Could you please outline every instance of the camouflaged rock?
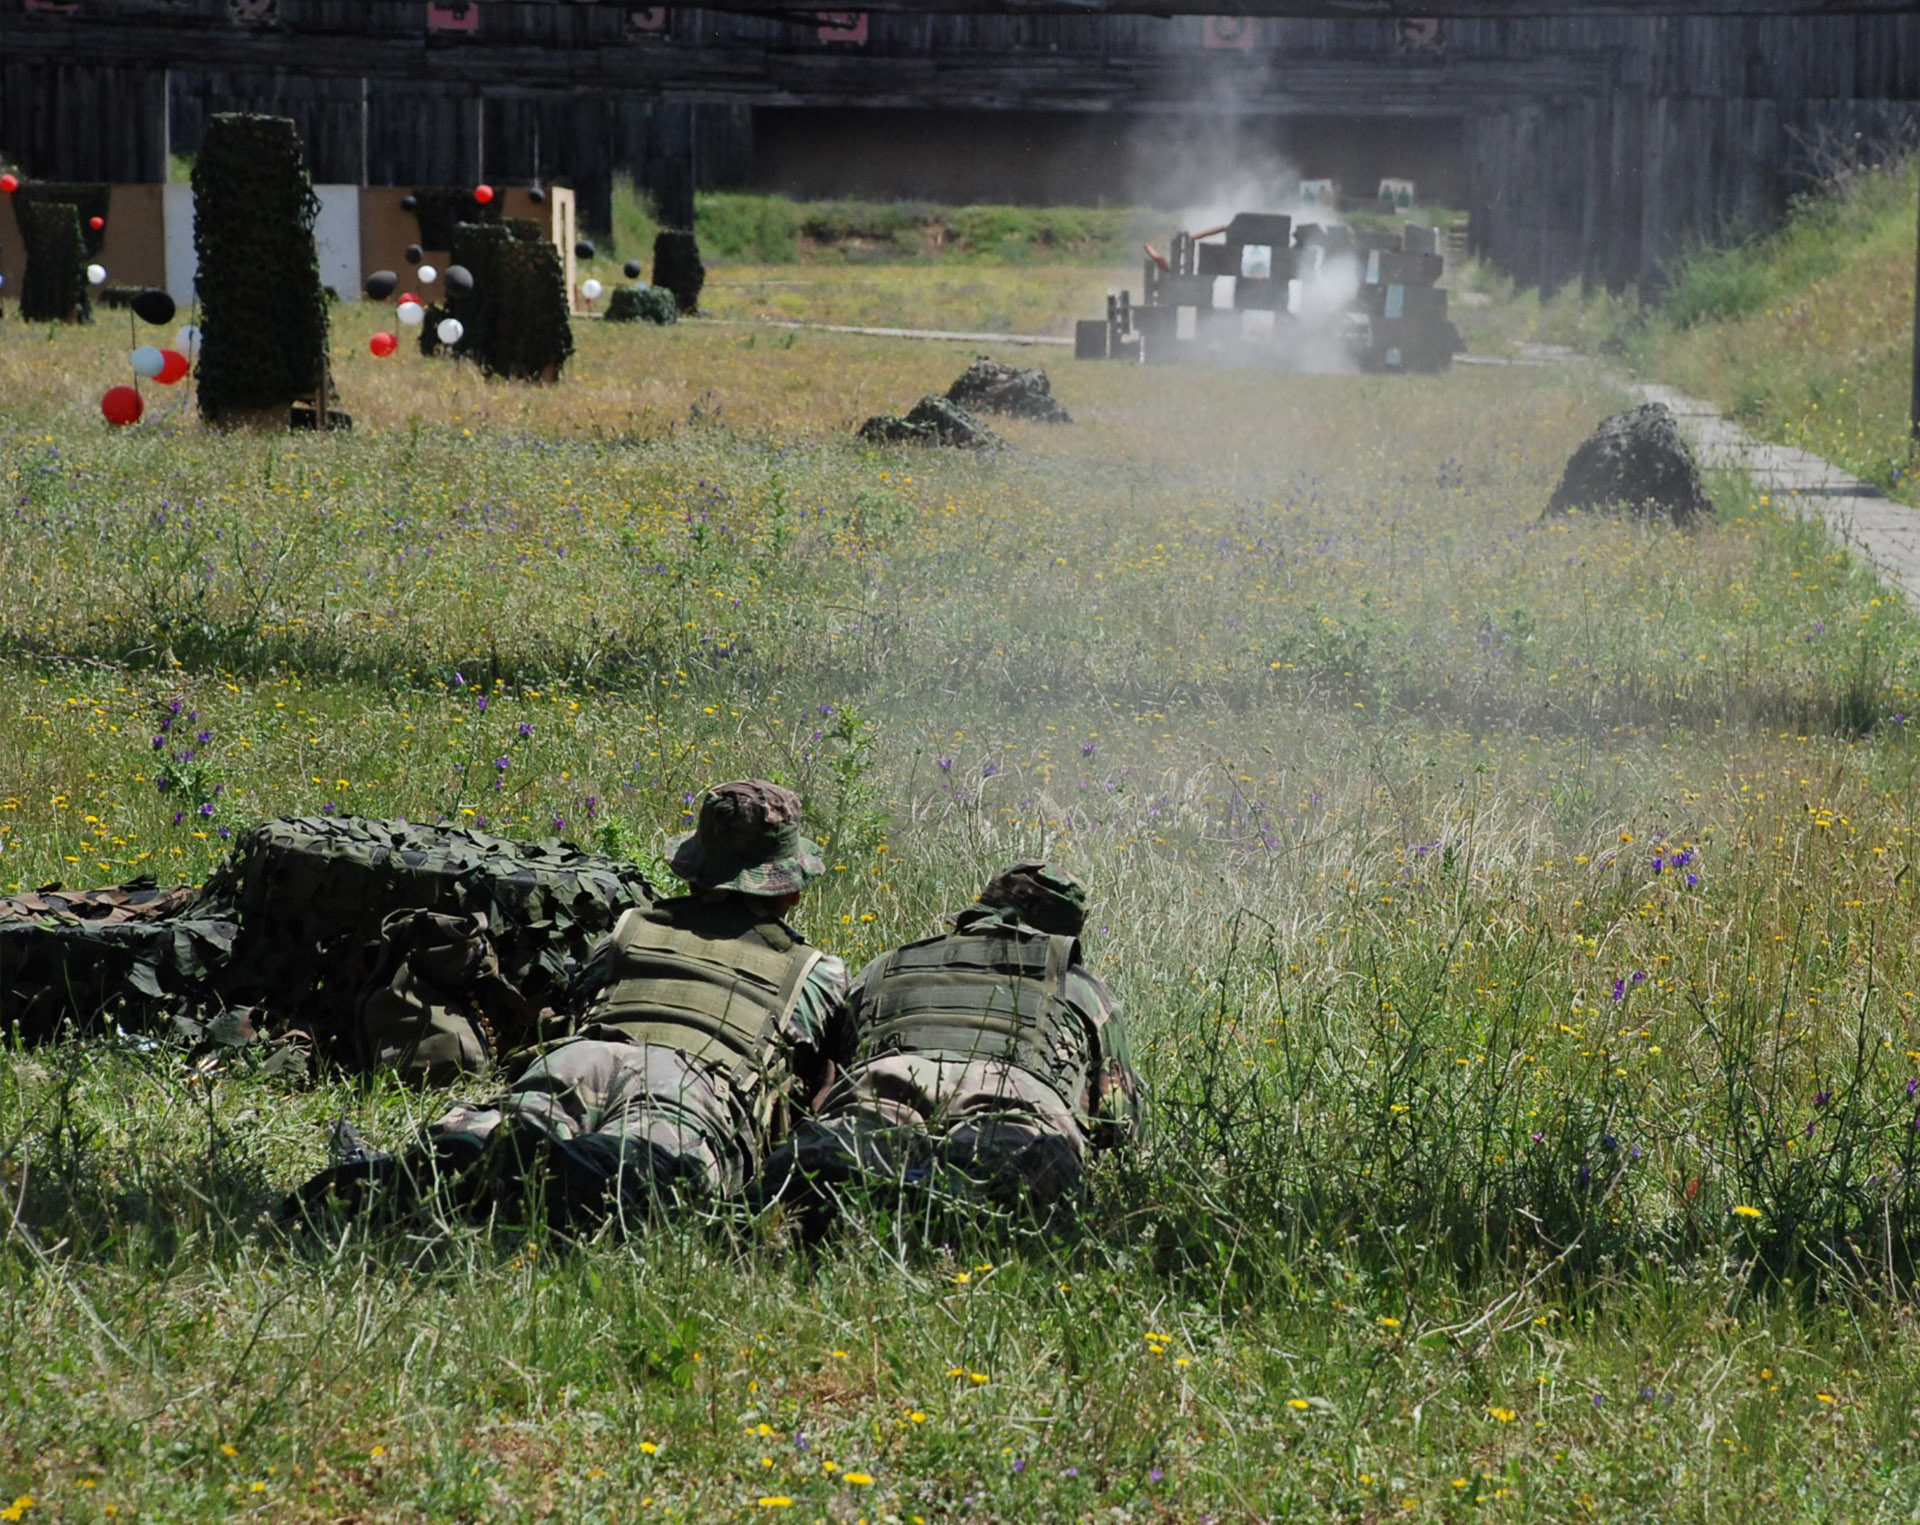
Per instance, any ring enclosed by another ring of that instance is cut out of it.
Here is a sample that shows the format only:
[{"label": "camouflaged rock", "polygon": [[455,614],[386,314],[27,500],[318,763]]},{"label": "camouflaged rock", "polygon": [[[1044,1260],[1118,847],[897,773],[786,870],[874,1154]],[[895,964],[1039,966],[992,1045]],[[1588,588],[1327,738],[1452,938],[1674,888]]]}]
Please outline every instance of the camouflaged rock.
[{"label": "camouflaged rock", "polygon": [[1000,448],[1004,444],[991,429],[960,406],[937,394],[928,394],[903,418],[890,415],[879,415],[868,419],[859,429],[858,438],[873,443],[914,443],[976,449]]},{"label": "camouflaged rock", "polygon": [[949,401],[972,412],[991,412],[1048,422],[1069,423],[1073,420],[1067,409],[1052,396],[1050,378],[1039,368],[1018,368],[982,355],[954,381],[946,395]]}]

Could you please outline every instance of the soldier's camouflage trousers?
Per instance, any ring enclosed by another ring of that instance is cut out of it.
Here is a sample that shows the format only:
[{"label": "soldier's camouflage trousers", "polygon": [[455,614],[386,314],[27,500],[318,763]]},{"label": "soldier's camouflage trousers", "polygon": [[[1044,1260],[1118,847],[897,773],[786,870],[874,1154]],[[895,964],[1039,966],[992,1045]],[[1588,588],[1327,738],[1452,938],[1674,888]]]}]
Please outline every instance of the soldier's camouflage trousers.
[{"label": "soldier's camouflage trousers", "polygon": [[427,1143],[441,1161],[473,1161],[469,1169],[494,1178],[482,1186],[546,1191],[553,1221],[575,1227],[606,1214],[643,1215],[675,1192],[727,1197],[740,1192],[753,1166],[749,1118],[724,1076],[673,1048],[583,1036],[561,1044],[532,1063],[515,1081],[508,1095],[485,1105],[457,1105],[429,1127]]},{"label": "soldier's camouflage trousers", "polygon": [[771,1155],[755,1194],[763,1205],[782,1198],[816,1197],[818,1190],[857,1181],[875,1184],[956,1183],[1004,1206],[1024,1205],[1045,1211],[1076,1197],[1084,1186],[1086,1137],[1071,1107],[1043,1081],[1000,1060],[891,1054],[862,1063],[837,1081],[816,1118],[800,1123],[791,1141]]}]

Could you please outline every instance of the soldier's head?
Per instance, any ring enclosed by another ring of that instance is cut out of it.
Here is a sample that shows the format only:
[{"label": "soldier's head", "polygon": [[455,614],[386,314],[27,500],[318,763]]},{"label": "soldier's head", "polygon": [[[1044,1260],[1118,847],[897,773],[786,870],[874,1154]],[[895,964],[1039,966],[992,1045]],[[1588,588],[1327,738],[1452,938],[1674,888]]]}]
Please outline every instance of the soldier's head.
[{"label": "soldier's head", "polygon": [[825,870],[818,846],[800,834],[801,802],[795,792],[763,780],[742,780],[713,785],[702,798],[695,830],[676,844],[669,860],[669,868],[698,892],[731,892],[791,903],[798,899],[806,883]]},{"label": "soldier's head", "polygon": [[1039,931],[1077,937],[1085,922],[1086,898],[1085,888],[1074,876],[1062,870],[1050,870],[1043,860],[1031,859],[1017,862],[992,875],[978,897],[980,904],[992,909],[1012,911],[1024,922]]}]

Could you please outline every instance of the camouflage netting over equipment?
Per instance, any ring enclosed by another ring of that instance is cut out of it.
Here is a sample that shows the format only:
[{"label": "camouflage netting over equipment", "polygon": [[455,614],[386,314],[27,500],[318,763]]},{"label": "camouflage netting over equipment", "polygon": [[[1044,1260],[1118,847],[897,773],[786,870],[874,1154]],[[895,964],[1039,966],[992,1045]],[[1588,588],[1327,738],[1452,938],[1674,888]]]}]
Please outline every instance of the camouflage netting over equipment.
[{"label": "camouflage netting over equipment", "polygon": [[[232,916],[243,929],[224,986],[232,999],[280,1011],[290,994],[337,1021],[343,964],[362,977],[361,960],[378,941],[382,920],[398,909],[485,913],[505,978],[535,1005],[555,1000],[592,945],[630,905],[651,903],[655,892],[637,869],[554,842],[522,844],[467,829],[352,817],[306,817],[269,821],[247,834],[206,886],[196,910]],[[331,1024],[324,1018],[308,1030],[324,1041]]]},{"label": "camouflage netting over equipment", "polygon": [[967,411],[944,397],[931,393],[922,399],[904,418],[888,415],[874,416],[863,423],[857,432],[860,439],[873,443],[912,443],[978,449],[1000,448],[1003,443],[993,431]]},{"label": "camouflage netting over equipment", "polygon": [[1071,423],[1071,415],[1051,394],[1050,380],[1043,369],[1020,369],[982,355],[953,382],[946,395],[949,401],[974,413],[986,411],[1056,423]]},{"label": "camouflage netting over equipment", "polygon": [[[247,834],[203,889],[189,900],[145,887],[0,902],[0,992],[7,1026],[30,1010],[34,1025],[18,1024],[28,1039],[46,1039],[67,1023],[84,1031],[110,1016],[123,1025],[161,1026],[168,1016],[247,1008],[262,1035],[303,1037],[343,1063],[353,1063],[355,1010],[368,982],[392,974],[382,968],[381,922],[396,910],[484,914],[503,977],[534,1009],[557,1002],[594,941],[630,906],[651,903],[655,892],[636,868],[556,842],[524,844],[460,828],[343,816],[270,820]],[[83,979],[70,972],[91,960],[103,966]]]},{"label": "camouflage netting over equipment", "polygon": [[233,921],[190,914],[196,893],[189,889],[158,889],[150,878],[116,888],[87,892],[61,892],[56,887],[0,901],[0,1037],[16,1035],[28,1043],[50,1040],[66,1027],[162,1029],[171,1016],[199,1019],[218,1006],[209,984],[226,965],[239,930]]},{"label": "camouflage netting over equipment", "polygon": [[1714,505],[1703,486],[1697,466],[1668,406],[1652,401],[1603,420],[1570,459],[1543,517],[1551,517],[1577,509],[1626,512],[1641,518],[1664,519],[1681,528],[1714,514]]}]

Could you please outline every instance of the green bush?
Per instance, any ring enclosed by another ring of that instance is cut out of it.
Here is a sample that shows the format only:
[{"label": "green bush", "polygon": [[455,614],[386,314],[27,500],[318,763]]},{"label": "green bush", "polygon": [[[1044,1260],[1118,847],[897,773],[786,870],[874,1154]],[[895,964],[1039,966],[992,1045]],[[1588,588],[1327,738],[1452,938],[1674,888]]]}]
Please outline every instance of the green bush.
[{"label": "green bush", "polygon": [[782,197],[740,193],[709,193],[697,198],[698,224],[702,245],[714,258],[772,264],[795,263],[805,251],[827,257],[910,260],[952,258],[1023,264],[1035,258],[1097,262],[1130,258],[1143,238],[1165,237],[1168,218],[1136,208],[949,207],[914,201],[891,202],[850,199],[800,203]]},{"label": "green bush", "polygon": [[647,322],[662,325],[678,322],[678,306],[671,292],[660,286],[631,285],[617,288],[610,297],[605,316],[606,321],[620,323]]},{"label": "green bush", "polygon": [[1664,301],[1665,316],[1676,327],[1687,328],[1699,323],[1728,321],[1766,309],[1777,286],[1762,252],[1752,246],[1742,245],[1700,253],[1682,265]]},{"label": "green bush", "polygon": [[697,218],[700,236],[710,254],[717,259],[772,264],[794,263],[798,258],[798,240],[802,218],[800,205],[784,198],[730,193],[712,193],[698,197]]},{"label": "green bush", "polygon": [[85,322],[91,320],[91,306],[85,270],[85,256],[79,210],[71,203],[33,198],[17,202],[16,209],[27,259],[19,300],[20,318],[34,322]]},{"label": "green bush", "polygon": [[211,120],[193,169],[201,347],[197,370],[199,408],[210,421],[232,412],[282,407],[301,397],[326,402],[328,317],[317,265],[313,226],[318,207],[295,126],[288,118],[218,113]]}]

